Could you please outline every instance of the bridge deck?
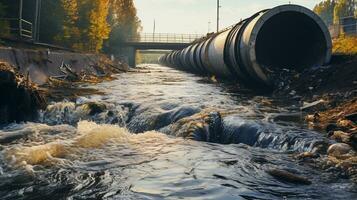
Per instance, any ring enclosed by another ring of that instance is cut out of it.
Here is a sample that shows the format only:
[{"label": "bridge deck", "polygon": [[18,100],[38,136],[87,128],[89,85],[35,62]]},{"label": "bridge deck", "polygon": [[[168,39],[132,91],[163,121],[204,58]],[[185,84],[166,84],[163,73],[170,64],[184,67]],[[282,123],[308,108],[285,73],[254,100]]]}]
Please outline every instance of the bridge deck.
[{"label": "bridge deck", "polygon": [[140,36],[131,38],[121,44],[124,47],[132,47],[136,49],[156,49],[171,50],[175,50],[182,49],[186,47],[195,40],[203,37],[203,35],[199,34],[181,34],[159,33],[142,33]]},{"label": "bridge deck", "polygon": [[132,47],[136,49],[142,49],[140,50],[150,49],[154,49],[171,50],[177,50],[182,49],[188,46],[189,46],[190,43],[171,43],[153,42],[125,42],[120,45],[123,47]]}]

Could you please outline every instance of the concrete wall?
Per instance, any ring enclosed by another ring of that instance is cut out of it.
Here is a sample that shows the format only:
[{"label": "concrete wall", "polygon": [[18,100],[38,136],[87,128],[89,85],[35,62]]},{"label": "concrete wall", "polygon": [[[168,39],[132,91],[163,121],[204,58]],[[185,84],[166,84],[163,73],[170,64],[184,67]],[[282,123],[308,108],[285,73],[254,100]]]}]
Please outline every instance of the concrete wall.
[{"label": "concrete wall", "polygon": [[[24,49],[6,48],[0,48],[0,60],[7,62],[14,66],[18,68],[21,73],[25,74],[29,73],[29,75],[32,81],[38,84],[42,84],[46,82],[49,76],[57,76],[64,75],[60,69],[62,62],[71,66],[72,70],[79,74],[79,73],[84,72],[92,74],[98,73],[95,67],[92,66],[98,65],[104,60],[109,61],[105,56],[98,54],[85,54],[79,53],[65,52],[45,51]],[[122,67],[123,65],[119,66]]]}]

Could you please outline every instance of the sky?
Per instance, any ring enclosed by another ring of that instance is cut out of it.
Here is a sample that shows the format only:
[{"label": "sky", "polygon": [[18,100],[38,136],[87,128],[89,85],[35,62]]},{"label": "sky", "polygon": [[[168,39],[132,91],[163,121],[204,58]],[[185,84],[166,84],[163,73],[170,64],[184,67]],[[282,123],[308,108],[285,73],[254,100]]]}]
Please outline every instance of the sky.
[{"label": "sky", "polygon": [[[204,34],[209,31],[212,32],[216,30],[216,0],[134,0],[138,13],[139,18],[141,19],[144,33],[152,33],[153,29],[154,19],[156,22],[156,33],[179,33]],[[242,19],[249,17],[256,12],[266,8],[270,8],[278,5],[291,3],[294,4],[299,4],[311,9],[322,0],[241,0],[220,0],[221,4],[220,15],[220,28],[222,29],[238,22]]]}]

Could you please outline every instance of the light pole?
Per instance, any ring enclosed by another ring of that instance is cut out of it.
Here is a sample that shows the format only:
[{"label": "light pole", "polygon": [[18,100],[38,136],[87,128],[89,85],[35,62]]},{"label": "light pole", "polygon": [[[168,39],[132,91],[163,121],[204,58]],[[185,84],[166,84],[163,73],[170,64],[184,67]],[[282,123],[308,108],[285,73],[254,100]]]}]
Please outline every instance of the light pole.
[{"label": "light pole", "polygon": [[40,21],[41,5],[41,0],[36,0],[36,7],[35,14],[35,18],[34,23],[35,21],[34,34],[34,41],[37,42],[39,41],[40,31]]},{"label": "light pole", "polygon": [[22,35],[22,24],[23,10],[23,0],[20,0],[19,5],[19,36],[21,39]]},{"label": "light pole", "polygon": [[155,41],[155,37],[156,27],[156,21],[154,18],[153,31],[153,41]]},{"label": "light pole", "polygon": [[210,33],[211,29],[211,21],[209,21],[208,24],[208,29],[207,33]]},{"label": "light pole", "polygon": [[219,31],[219,27],[220,15],[220,6],[221,8],[220,4],[220,0],[217,0],[217,33]]}]

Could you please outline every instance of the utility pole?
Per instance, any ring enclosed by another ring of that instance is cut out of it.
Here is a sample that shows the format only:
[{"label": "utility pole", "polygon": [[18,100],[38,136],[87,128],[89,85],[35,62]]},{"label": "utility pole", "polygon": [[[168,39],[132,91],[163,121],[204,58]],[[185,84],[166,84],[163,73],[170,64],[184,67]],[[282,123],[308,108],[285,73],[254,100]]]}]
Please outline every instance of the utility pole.
[{"label": "utility pole", "polygon": [[221,8],[220,4],[220,0],[217,0],[217,33],[219,31],[219,27],[220,15],[220,6]]},{"label": "utility pole", "polygon": [[153,31],[153,41],[155,41],[155,37],[156,27],[156,21],[154,18]]},{"label": "utility pole", "polygon": [[21,39],[22,35],[22,22],[23,8],[23,0],[20,0],[19,5],[19,36]]},{"label": "utility pole", "polygon": [[37,30],[37,42],[40,42],[40,31],[41,17],[42,2],[42,0],[39,0],[39,10],[38,15]]},{"label": "utility pole", "polygon": [[208,21],[208,29],[207,33],[210,33],[211,29],[211,21]]},{"label": "utility pole", "polygon": [[35,23],[34,29],[33,38],[35,42],[38,42],[39,40],[40,31],[39,33],[40,27],[40,16],[41,4],[41,0],[36,0],[36,5],[35,16],[34,25]]}]

